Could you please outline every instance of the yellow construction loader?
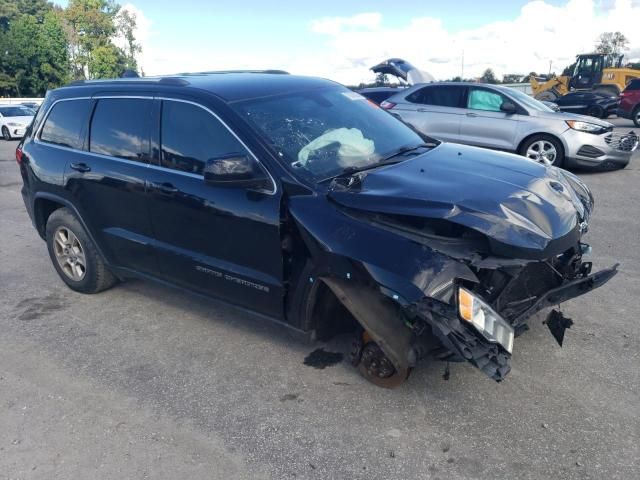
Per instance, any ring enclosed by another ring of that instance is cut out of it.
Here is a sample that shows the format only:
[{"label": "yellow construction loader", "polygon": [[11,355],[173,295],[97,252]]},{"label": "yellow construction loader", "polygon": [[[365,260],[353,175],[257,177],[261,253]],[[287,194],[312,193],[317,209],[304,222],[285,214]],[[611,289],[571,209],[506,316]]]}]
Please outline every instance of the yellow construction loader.
[{"label": "yellow construction loader", "polygon": [[623,55],[610,55],[597,53],[581,54],[576,57],[576,61],[572,76],[555,76],[548,80],[538,78],[531,76],[530,81],[534,97],[539,100],[553,101],[571,91],[576,90],[593,90],[617,96],[632,79],[640,78],[640,69],[636,69],[622,66]]}]

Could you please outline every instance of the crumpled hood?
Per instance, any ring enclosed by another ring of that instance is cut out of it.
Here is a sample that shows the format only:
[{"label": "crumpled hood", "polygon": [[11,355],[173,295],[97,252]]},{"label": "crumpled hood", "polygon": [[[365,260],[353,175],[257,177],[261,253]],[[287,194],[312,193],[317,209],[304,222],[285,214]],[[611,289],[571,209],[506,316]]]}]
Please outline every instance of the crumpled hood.
[{"label": "crumpled hood", "polygon": [[578,238],[585,229],[593,206],[593,199],[588,189],[578,178],[566,171],[553,167],[547,167],[519,156],[467,146],[443,143],[429,152],[400,163],[358,174],[359,178],[348,187],[334,183],[327,196],[341,206],[362,211],[443,219],[468,227],[484,234],[491,240],[512,247],[548,253],[547,248],[554,242],[569,236]]}]

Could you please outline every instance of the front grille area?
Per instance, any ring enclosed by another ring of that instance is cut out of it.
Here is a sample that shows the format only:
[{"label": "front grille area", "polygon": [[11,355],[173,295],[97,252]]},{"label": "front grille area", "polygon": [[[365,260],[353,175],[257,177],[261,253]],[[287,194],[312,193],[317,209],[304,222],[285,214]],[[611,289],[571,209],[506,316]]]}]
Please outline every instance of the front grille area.
[{"label": "front grille area", "polygon": [[611,133],[605,137],[605,142],[611,147],[618,151],[629,152],[633,152],[637,148],[639,141],[639,137],[634,132],[630,132],[625,134],[619,133]]},{"label": "front grille area", "polygon": [[604,155],[605,153],[601,150],[593,146],[589,145],[584,145],[578,150],[577,155],[582,156],[589,158],[596,158]]}]

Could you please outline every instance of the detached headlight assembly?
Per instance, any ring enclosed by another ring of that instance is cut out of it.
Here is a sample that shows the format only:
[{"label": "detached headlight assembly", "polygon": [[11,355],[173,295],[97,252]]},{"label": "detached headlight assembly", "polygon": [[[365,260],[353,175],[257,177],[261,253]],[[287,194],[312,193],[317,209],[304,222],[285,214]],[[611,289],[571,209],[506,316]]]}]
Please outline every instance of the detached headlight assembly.
[{"label": "detached headlight assembly", "polygon": [[608,128],[603,126],[587,122],[575,120],[569,120],[565,122],[570,128],[577,131],[599,135],[608,131]]},{"label": "detached headlight assembly", "polygon": [[510,353],[512,352],[514,337],[514,330],[512,326],[499,315],[488,305],[478,297],[463,287],[459,287],[458,292],[458,305],[459,315],[461,319],[470,323],[488,340],[493,343],[499,343]]}]

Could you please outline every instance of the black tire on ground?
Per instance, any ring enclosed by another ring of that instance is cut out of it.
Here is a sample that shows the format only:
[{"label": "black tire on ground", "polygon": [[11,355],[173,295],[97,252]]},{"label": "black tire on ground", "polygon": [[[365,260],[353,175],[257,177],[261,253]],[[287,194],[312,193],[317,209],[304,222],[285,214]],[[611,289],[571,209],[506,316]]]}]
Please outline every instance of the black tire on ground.
[{"label": "black tire on ground", "polygon": [[601,106],[597,105],[591,105],[587,110],[587,115],[590,116],[597,118],[604,118],[605,116],[605,112],[603,108]]},{"label": "black tire on ground", "polygon": [[[100,292],[113,286],[118,280],[107,268],[104,261],[83,227],[74,214],[68,208],[60,208],[52,213],[48,219],[46,226],[46,242],[50,257],[55,269],[63,281],[72,289],[79,292],[91,294]],[[60,238],[55,236],[70,231],[75,238],[79,247],[75,247],[84,260],[84,272],[81,278],[74,279],[69,272],[72,268],[65,264],[66,272],[61,266],[56,249],[62,254]]]},{"label": "black tire on ground", "polygon": [[2,136],[4,140],[9,141],[11,140],[11,137],[9,129],[5,126],[3,126],[2,129]]},{"label": "black tire on ground", "polygon": [[638,105],[632,114],[632,119],[636,127],[640,128],[640,105]]},{"label": "black tire on ground", "polygon": [[556,150],[556,156],[554,160],[551,164],[557,167],[562,167],[564,160],[564,149],[560,141],[554,137],[550,135],[544,134],[538,134],[528,138],[523,142],[518,151],[519,154],[526,157],[527,156],[527,152],[531,146],[538,142],[547,142],[551,143]]}]

